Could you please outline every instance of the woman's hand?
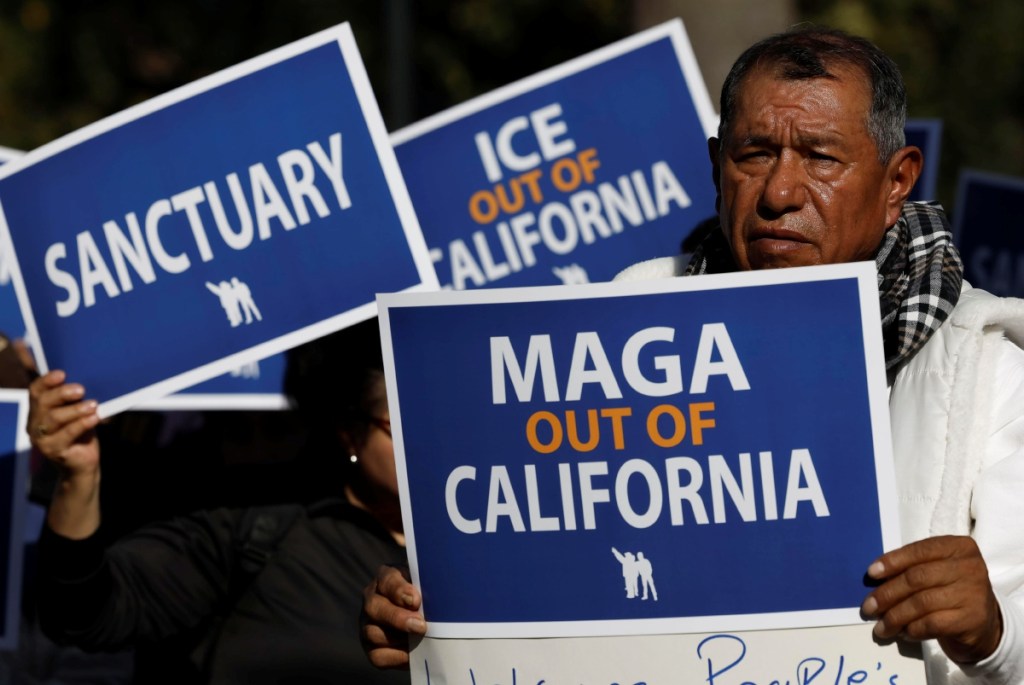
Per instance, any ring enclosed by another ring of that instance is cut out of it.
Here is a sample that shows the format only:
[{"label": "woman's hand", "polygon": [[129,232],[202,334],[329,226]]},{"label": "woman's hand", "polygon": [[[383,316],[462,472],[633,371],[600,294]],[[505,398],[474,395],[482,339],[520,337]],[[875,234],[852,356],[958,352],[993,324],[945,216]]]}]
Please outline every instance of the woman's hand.
[{"label": "woman's hand", "polygon": [[66,374],[60,370],[54,370],[34,380],[29,387],[30,401],[27,427],[33,447],[46,458],[60,467],[61,477],[48,511],[47,522],[53,531],[65,537],[79,539],[90,536],[99,527],[99,495],[100,453],[99,442],[94,429],[99,421],[96,401],[84,400],[85,390],[81,384],[66,383]]}]

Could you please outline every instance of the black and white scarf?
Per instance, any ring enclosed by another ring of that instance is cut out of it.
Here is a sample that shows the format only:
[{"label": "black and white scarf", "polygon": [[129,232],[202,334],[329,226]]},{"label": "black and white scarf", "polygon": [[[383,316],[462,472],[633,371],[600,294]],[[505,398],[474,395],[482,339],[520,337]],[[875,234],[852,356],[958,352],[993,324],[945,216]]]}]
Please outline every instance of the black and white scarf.
[{"label": "black and white scarf", "polygon": [[[886,233],[875,259],[878,272],[878,282],[887,372],[892,375],[921,347],[949,316],[959,298],[963,275],[963,265],[958,252],[953,244],[948,222],[940,206],[932,203],[906,203],[898,220]],[[699,245],[684,272],[686,276],[736,271],[736,267],[720,227],[716,227]]]}]

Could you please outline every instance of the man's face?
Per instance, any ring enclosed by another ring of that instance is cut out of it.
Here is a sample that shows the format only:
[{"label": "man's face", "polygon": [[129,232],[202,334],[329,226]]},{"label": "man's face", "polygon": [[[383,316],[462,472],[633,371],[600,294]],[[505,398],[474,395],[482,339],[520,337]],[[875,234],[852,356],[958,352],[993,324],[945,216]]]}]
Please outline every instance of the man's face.
[{"label": "man's face", "polygon": [[853,68],[837,67],[831,70],[837,79],[780,80],[767,70],[755,69],[741,82],[734,119],[724,141],[712,140],[710,146],[720,198],[720,219],[737,265],[744,270],[872,260],[886,229],[897,220],[903,199],[895,203],[889,168],[879,162],[876,146],[866,127],[871,95],[866,77]]}]

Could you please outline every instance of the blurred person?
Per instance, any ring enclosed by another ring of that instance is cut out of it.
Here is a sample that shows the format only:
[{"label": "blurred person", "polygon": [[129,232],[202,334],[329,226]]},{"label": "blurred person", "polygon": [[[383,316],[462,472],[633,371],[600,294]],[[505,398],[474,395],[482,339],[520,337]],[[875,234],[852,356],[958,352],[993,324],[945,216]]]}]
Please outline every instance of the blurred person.
[{"label": "blurred person", "polygon": [[[34,487],[43,481],[34,474],[31,480],[33,488],[27,492],[29,512],[24,532],[24,541],[20,611],[18,626],[17,645],[12,649],[0,651],[0,683],[7,685],[124,685],[132,680],[132,653],[128,650],[102,654],[87,654],[74,647],[57,645],[43,634],[40,628],[34,600],[35,595],[34,578],[36,544],[39,527],[32,525],[42,508],[33,498]],[[13,339],[0,332],[0,387],[25,390],[38,375],[36,366],[28,347],[22,339]]]},{"label": "blurred person", "polygon": [[305,506],[287,505],[241,509],[213,509],[145,526],[119,539],[112,539],[99,503],[101,466],[96,407],[83,386],[68,381],[63,371],[52,371],[32,383],[28,427],[34,447],[60,468],[60,477],[48,511],[39,551],[40,616],[44,629],[53,639],[91,650],[116,649],[128,644],[157,646],[174,660],[136,671],[137,683],[159,683],[408,683],[408,675],[376,671],[367,663],[359,644],[359,591],[382,563],[403,563],[405,552],[376,320],[370,321],[291,351],[285,388],[318,437],[317,443],[337,468],[336,497]]},{"label": "blurred person", "polygon": [[[720,220],[687,263],[676,257],[635,264],[616,278],[626,280],[873,260],[877,268],[901,525],[906,545],[865,563],[872,588],[860,608],[879,641],[904,640],[922,643],[929,684],[1020,685],[1024,677],[1024,470],[1024,301],[994,297],[962,282],[963,268],[943,213],[936,207],[905,202],[922,168],[921,150],[905,144],[906,95],[897,65],[869,41],[837,31],[809,26],[767,38],[748,49],[735,63],[722,89],[718,137],[708,140]],[[365,636],[369,658],[381,667],[408,667],[408,636],[425,634],[419,592],[397,568],[383,568],[365,591]]]}]

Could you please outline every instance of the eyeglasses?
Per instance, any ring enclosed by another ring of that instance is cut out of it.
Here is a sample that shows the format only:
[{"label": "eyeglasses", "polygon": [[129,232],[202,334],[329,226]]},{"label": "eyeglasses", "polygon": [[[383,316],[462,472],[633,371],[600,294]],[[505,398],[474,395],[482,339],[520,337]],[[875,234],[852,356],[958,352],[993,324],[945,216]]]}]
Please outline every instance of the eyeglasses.
[{"label": "eyeglasses", "polygon": [[375,417],[372,416],[367,419],[371,425],[375,426],[387,434],[390,439],[392,436],[390,419],[388,418]]}]

